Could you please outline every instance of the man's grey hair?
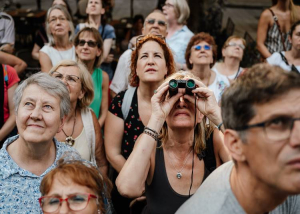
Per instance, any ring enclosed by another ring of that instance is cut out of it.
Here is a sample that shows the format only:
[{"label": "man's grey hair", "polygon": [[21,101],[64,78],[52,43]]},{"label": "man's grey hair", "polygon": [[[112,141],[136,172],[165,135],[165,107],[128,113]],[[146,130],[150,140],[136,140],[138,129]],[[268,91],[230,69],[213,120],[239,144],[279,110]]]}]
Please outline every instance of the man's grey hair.
[{"label": "man's grey hair", "polygon": [[[60,117],[62,118],[69,113],[71,104],[70,103],[70,99],[68,90],[63,82],[52,77],[45,73],[41,72],[40,72],[31,76],[20,84],[15,91],[13,99],[15,106],[15,110],[16,114],[17,114],[20,103],[22,99],[23,93],[26,88],[31,85],[36,85],[38,86],[51,95],[60,99]],[[36,91],[37,94],[40,91]]]}]

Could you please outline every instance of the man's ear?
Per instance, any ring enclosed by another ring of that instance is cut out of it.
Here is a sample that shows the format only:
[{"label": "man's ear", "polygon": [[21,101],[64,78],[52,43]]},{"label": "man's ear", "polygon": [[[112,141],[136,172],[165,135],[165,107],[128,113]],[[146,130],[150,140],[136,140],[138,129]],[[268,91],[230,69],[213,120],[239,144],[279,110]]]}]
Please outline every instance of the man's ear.
[{"label": "man's ear", "polygon": [[230,154],[234,160],[242,162],[246,160],[246,157],[244,153],[243,147],[243,143],[239,135],[235,130],[227,129],[226,129],[224,133],[224,142]]},{"label": "man's ear", "polygon": [[62,119],[61,117],[60,125],[58,130],[57,133],[61,132],[61,131],[63,128],[65,122],[66,116],[66,114]]}]

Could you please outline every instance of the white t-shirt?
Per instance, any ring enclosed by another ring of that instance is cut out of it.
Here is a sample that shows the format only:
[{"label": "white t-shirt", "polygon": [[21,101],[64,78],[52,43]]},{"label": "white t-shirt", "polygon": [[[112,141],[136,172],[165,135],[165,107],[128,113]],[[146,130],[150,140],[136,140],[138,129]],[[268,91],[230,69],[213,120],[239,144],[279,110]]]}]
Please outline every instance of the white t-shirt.
[{"label": "white t-shirt", "polygon": [[[270,57],[266,59],[269,64],[271,65],[275,65],[279,66],[283,69],[287,71],[291,71],[291,66],[286,64],[279,53],[278,52],[274,52]],[[300,66],[295,66],[299,72],[300,72]],[[285,52],[284,51],[280,52],[285,56]]]},{"label": "white t-shirt", "polygon": [[[217,63],[213,66],[212,70],[221,75],[228,78],[228,79],[233,80],[234,80],[237,74],[237,71],[236,73],[229,76],[226,76],[222,74],[217,70],[217,66],[215,66],[219,63]],[[243,69],[244,68],[239,67],[238,74],[238,75],[241,74],[241,73]]]},{"label": "white t-shirt", "polygon": [[224,91],[229,85],[230,87],[230,83],[227,77],[216,72],[213,69],[213,73],[214,71],[216,75],[214,82],[210,85],[209,84],[208,88],[213,91],[217,101],[219,104],[219,102]]},{"label": "white t-shirt", "polygon": [[45,44],[41,50],[40,50],[48,55],[52,63],[52,66],[54,66],[59,62],[62,60],[68,59],[76,61],[75,54],[75,47],[73,44],[72,48],[69,49],[65,51],[59,51],[54,48],[48,44],[46,46]]}]

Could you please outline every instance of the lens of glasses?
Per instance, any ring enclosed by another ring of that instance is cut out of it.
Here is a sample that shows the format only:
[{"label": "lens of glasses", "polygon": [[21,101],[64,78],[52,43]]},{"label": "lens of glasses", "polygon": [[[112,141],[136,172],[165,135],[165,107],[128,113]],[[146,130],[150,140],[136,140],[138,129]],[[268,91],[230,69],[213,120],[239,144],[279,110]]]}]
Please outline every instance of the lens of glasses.
[{"label": "lens of glasses", "polygon": [[97,43],[93,41],[91,41],[79,40],[79,44],[78,42],[79,46],[84,46],[85,44],[86,43],[87,43],[89,47],[96,47]]},{"label": "lens of glasses", "polygon": [[45,212],[49,212],[49,213],[57,211],[60,206],[60,199],[55,197],[44,197],[43,199],[42,197],[41,204],[42,210]]},{"label": "lens of glasses", "polygon": [[150,19],[146,21],[150,24],[154,24],[155,23],[155,19]]},{"label": "lens of glasses", "polygon": [[77,194],[79,195],[70,196],[68,200],[69,206],[71,210],[75,211],[79,211],[85,208],[87,205],[89,199],[88,195],[83,195]]},{"label": "lens of glasses", "polygon": [[206,50],[210,50],[212,48],[208,45],[204,45],[204,49]]},{"label": "lens of glasses", "polygon": [[268,139],[276,141],[279,141],[284,140],[289,138],[291,132],[292,122],[293,124],[293,119],[288,117],[283,117],[281,118],[275,118],[275,119],[270,121],[265,124],[265,131],[268,138]]},{"label": "lens of glasses", "polygon": [[160,20],[158,20],[158,25],[162,26],[166,26],[166,23],[164,21]]}]

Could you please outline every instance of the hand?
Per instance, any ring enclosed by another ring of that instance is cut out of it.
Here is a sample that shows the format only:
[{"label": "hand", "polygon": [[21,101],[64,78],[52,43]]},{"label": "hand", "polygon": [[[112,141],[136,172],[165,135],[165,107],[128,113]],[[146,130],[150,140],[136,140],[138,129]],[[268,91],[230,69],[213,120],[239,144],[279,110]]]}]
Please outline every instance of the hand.
[{"label": "hand", "polygon": [[[196,96],[196,105],[199,111],[215,124],[217,125],[222,121],[220,108],[214,95],[213,91],[212,91],[205,86],[201,81],[194,79],[195,82],[198,87],[192,91]],[[188,95],[184,95],[184,98],[194,104],[195,102],[195,97],[193,96]]]},{"label": "hand", "polygon": [[175,95],[168,99],[166,99],[166,95],[168,91],[169,87],[169,82],[164,82],[156,91],[154,95],[152,96],[151,101],[152,109],[152,113],[151,118],[152,116],[154,117],[158,120],[163,120],[163,123],[166,119],[166,118],[170,112],[174,105],[181,96],[183,96],[183,95],[182,91],[180,91]]},{"label": "hand", "polygon": [[105,63],[111,63],[113,61],[114,57],[114,55],[113,54],[109,54],[104,60]]}]

